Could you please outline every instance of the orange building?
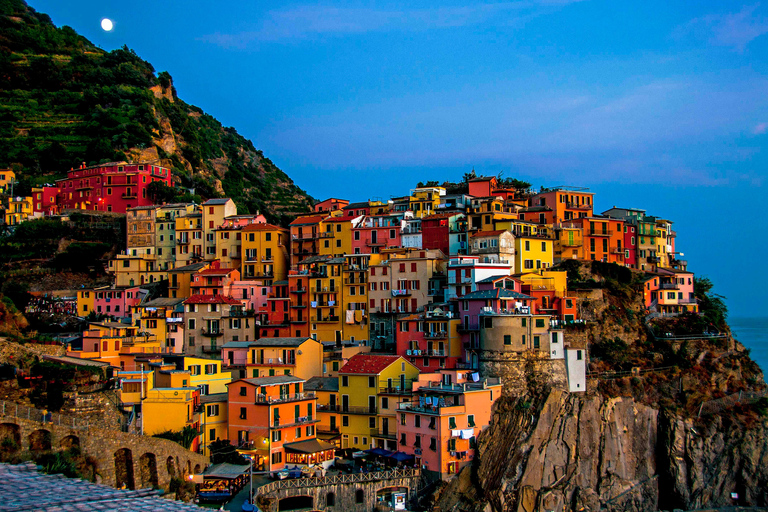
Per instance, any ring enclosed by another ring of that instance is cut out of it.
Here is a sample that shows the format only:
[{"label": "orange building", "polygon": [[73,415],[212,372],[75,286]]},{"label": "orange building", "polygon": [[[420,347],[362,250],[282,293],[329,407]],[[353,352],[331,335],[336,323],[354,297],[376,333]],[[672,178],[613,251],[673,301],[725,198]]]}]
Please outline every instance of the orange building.
[{"label": "orange building", "polygon": [[624,265],[625,253],[624,221],[601,216],[586,216],[564,223],[564,227],[576,227],[581,228],[582,241],[580,247],[568,247],[573,252],[578,252],[579,259],[609,262]]},{"label": "orange building", "polygon": [[293,376],[280,375],[276,376],[238,380],[228,384],[229,439],[245,453],[254,456],[259,470],[273,471],[282,469],[288,464],[320,464],[334,461],[334,445],[316,439],[315,425],[319,422],[316,413],[317,396],[312,392],[304,392],[304,380]]},{"label": "orange building", "polygon": [[[530,207],[548,207],[554,212],[553,221],[558,222],[567,221],[584,217],[589,217],[593,215],[593,202],[594,194],[583,188],[571,188],[559,187],[561,188],[549,189],[533,196],[530,201]],[[525,220],[529,220],[528,215]]]}]

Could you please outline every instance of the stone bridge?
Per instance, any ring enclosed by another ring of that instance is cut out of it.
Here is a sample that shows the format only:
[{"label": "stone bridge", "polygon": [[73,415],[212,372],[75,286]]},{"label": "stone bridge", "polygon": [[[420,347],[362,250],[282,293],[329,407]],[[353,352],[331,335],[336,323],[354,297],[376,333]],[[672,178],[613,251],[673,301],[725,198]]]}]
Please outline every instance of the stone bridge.
[{"label": "stone bridge", "polygon": [[258,503],[264,512],[279,512],[289,510],[348,510],[371,511],[375,510],[378,496],[389,491],[405,492],[406,502],[410,501],[418,491],[422,472],[417,468],[408,468],[366,473],[346,474],[321,477],[304,478],[275,481],[260,487],[258,491]]},{"label": "stone bridge", "polygon": [[42,411],[5,403],[0,408],[0,445],[5,452],[27,452],[33,455],[40,452],[64,450],[78,446],[82,453],[96,461],[95,475],[97,482],[120,488],[136,489],[143,488],[162,488],[167,490],[172,477],[184,478],[191,473],[200,473],[209,463],[208,458],[185,449],[177,443],[168,440],[126,433],[79,424],[75,420],[57,414],[49,415],[47,422],[43,422]]}]

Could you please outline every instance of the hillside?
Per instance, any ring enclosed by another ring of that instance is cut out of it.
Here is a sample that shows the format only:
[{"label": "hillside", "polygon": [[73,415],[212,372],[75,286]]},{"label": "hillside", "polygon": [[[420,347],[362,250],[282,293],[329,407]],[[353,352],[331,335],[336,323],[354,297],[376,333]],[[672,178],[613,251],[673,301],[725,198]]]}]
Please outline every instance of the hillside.
[{"label": "hillside", "polygon": [[64,177],[67,170],[85,161],[88,165],[111,161],[156,161],[172,170],[176,184],[194,190],[203,199],[226,196],[235,199],[239,213],[263,212],[272,222],[283,223],[291,216],[309,209],[312,199],[235,129],[222,126],[214,117],[178,98],[170,75],[166,72],[156,73],[152,66],[126,47],[108,52],[101,50],[69,27],[56,28],[47,15],[36,12],[21,0],[0,0],[0,168],[11,167],[19,171],[19,193],[28,192],[31,186]]},{"label": "hillside", "polygon": [[[565,341],[586,343],[590,354],[588,392],[570,394],[530,378],[527,387],[505,388],[505,395],[496,403],[491,424],[478,438],[478,453],[472,464],[434,494],[431,510],[458,512],[531,512],[540,510],[649,512],[678,509],[688,510],[744,504],[768,507],[768,402],[764,397],[766,388],[762,373],[743,346],[731,336],[723,315],[716,320],[717,307],[706,305],[707,297],[699,298],[703,313],[662,321],[646,319],[640,299],[642,291],[639,273],[610,264],[569,261],[560,267],[569,272],[569,287],[581,297],[581,314],[587,324],[567,329]],[[712,326],[708,323],[700,330],[696,319],[713,319],[718,335],[707,335]],[[731,493],[738,493],[739,501],[732,500]],[[739,404],[734,397],[744,394]]]}]

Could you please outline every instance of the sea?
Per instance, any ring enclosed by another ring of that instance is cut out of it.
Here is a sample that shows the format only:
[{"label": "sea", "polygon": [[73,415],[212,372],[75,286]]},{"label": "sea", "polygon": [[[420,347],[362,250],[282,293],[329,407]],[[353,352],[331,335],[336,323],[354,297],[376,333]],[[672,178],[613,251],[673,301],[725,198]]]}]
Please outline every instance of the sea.
[{"label": "sea", "polygon": [[761,368],[765,377],[768,372],[768,317],[733,317],[729,316],[727,322],[731,328],[735,338],[751,351],[751,357]]}]

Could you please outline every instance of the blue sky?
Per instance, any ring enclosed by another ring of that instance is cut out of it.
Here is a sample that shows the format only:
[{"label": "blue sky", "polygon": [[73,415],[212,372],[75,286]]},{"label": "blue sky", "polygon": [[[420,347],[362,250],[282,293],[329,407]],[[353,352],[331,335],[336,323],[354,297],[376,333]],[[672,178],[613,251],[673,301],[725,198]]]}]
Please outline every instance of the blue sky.
[{"label": "blue sky", "polygon": [[[357,200],[403,194],[420,180],[456,180],[473,168],[480,174],[518,177],[539,185],[583,185],[595,192],[598,212],[616,205],[638,207],[674,221],[679,245],[694,272],[710,277],[727,300],[733,316],[766,316],[766,236],[760,232],[767,177],[765,148],[768,137],[768,6],[757,2],[640,2],[540,0],[489,3],[425,2],[259,2],[234,0],[221,4],[198,1],[144,2],[31,0],[32,7],[51,16],[56,25],[69,25],[107,51],[126,44],[160,70],[170,71],[179,95],[248,137],[303,188],[319,199],[332,195]],[[99,26],[102,17],[113,19],[116,28],[107,34]]]}]

